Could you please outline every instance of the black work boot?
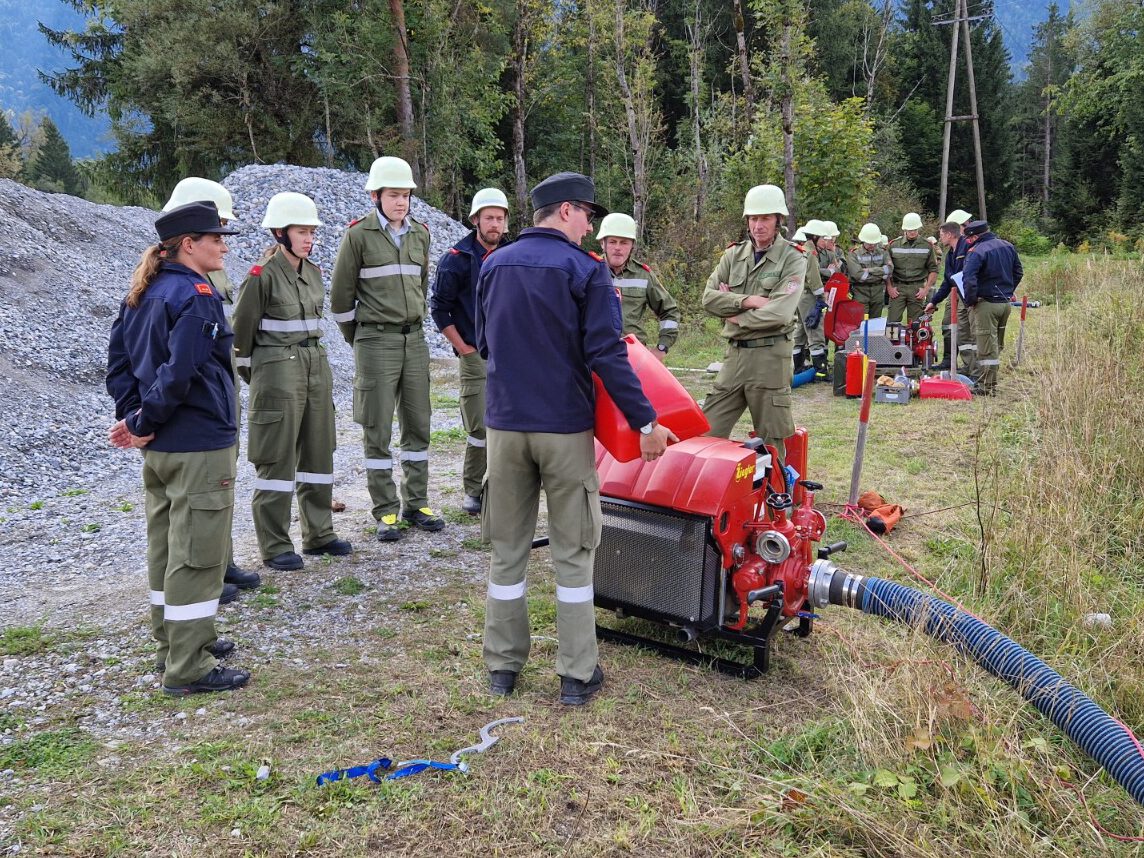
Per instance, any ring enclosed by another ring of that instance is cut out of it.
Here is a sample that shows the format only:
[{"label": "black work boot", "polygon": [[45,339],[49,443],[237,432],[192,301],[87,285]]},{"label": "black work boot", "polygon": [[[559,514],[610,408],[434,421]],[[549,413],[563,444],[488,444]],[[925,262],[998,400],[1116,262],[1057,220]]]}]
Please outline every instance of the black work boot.
[{"label": "black work boot", "polygon": [[414,526],[425,531],[434,532],[442,530],[445,526],[445,522],[442,518],[435,516],[432,510],[426,506],[422,508],[411,510],[404,510],[402,513],[402,518]]},{"label": "black work boot", "polygon": [[258,587],[261,583],[261,579],[258,573],[241,569],[232,562],[228,564],[224,577],[224,583],[232,584],[241,590],[253,589]]},{"label": "black work boot", "polygon": [[812,356],[812,364],[815,370],[815,379],[823,381],[829,381],[829,371],[825,352]]},{"label": "black work boot", "polygon": [[805,350],[800,350],[793,354],[793,372],[796,374],[806,367],[806,354]]},{"label": "black work boot", "polygon": [[[235,644],[228,640],[217,638],[214,643],[208,646],[208,652],[215,657],[220,659],[224,658],[232,652],[235,648]],[[156,662],[156,671],[160,673],[165,672],[165,661],[160,660]]]},{"label": "black work boot", "polygon": [[170,696],[180,697],[198,693],[209,693],[233,690],[243,686],[250,680],[250,673],[246,671],[220,667],[216,667],[198,681],[179,686],[173,686],[163,685],[163,692]]},{"label": "black work boot", "polygon": [[601,688],[604,681],[604,674],[601,668],[597,665],[590,679],[586,682],[570,677],[561,677],[560,703],[567,705],[585,705]]},{"label": "black work boot", "polygon": [[296,553],[291,551],[289,552],[284,552],[271,558],[264,560],[264,563],[271,568],[282,571],[291,571],[303,569],[303,559]]},{"label": "black work boot", "polygon": [[313,556],[329,555],[330,556],[348,556],[353,554],[352,544],[345,540],[336,537],[335,539],[319,547],[315,548],[303,549],[303,554]]},{"label": "black work boot", "polygon": [[239,593],[238,587],[234,584],[224,583],[222,589],[219,600],[219,605],[232,603],[237,600]]},{"label": "black work boot", "polygon": [[489,672],[489,689],[490,693],[496,696],[508,696],[514,693],[518,673],[507,670],[497,670]]}]

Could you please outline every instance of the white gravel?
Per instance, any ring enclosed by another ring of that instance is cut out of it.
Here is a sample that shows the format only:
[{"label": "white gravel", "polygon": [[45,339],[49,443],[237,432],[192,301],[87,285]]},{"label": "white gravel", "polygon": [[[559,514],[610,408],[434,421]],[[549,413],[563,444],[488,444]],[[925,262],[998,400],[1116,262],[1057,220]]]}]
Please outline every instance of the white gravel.
[{"label": "white gravel", "polygon": [[[8,180],[0,180],[0,384],[3,388],[4,421],[0,436],[0,604],[5,626],[40,622],[68,626],[75,611],[115,612],[120,600],[107,597],[129,583],[142,592],[145,542],[138,456],[109,448],[105,431],[113,420],[113,406],[103,387],[108,332],[141,251],[154,240],[153,223],[158,213],[144,208],[99,205],[68,196],[42,193]],[[371,210],[363,174],[279,165],[242,167],[223,181],[234,196],[240,234],[229,241],[228,270],[236,284],[271,240],[259,226],[267,199],[279,191],[296,190],[314,197],[325,225],[319,229],[315,260],[328,275],[345,225]],[[353,357],[335,324],[323,322],[334,379],[339,436],[335,465],[336,495],[366,519],[356,519],[346,536],[362,541],[359,524],[369,523],[359,429],[351,420]],[[242,565],[258,567],[248,511],[252,470],[243,458],[240,463],[235,522],[236,556]],[[431,265],[466,232],[466,227],[414,198],[413,216],[429,225],[432,235]],[[441,336],[432,330],[433,374],[455,388],[455,361]],[[459,468],[441,458],[430,469],[451,491]],[[459,424],[455,406],[434,412],[434,430]],[[140,605],[131,604],[123,617],[138,618]]]}]

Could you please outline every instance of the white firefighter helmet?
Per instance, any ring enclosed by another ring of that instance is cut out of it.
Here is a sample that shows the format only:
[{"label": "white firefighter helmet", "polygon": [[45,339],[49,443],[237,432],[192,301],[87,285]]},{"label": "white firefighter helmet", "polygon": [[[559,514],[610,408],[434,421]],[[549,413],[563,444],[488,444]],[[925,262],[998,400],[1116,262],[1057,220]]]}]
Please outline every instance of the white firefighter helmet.
[{"label": "white firefighter helmet", "polygon": [[412,170],[409,164],[403,159],[392,156],[383,156],[376,159],[371,166],[365,190],[370,191],[379,191],[384,188],[414,190],[417,186],[413,179]]},{"label": "white firefighter helmet", "polygon": [[473,197],[469,216],[470,220],[480,212],[480,210],[486,207],[496,207],[503,208],[507,216],[509,209],[509,205],[506,195],[498,189],[489,187],[479,190]]},{"label": "white firefighter helmet", "polygon": [[610,213],[602,219],[598,232],[596,236],[597,241],[601,241],[607,237],[627,238],[633,241],[637,240],[637,222],[630,216],[623,213]]},{"label": "white firefighter helmet", "polygon": [[922,229],[923,225],[921,217],[916,212],[908,212],[903,218],[901,228],[909,231]]},{"label": "white firefighter helmet", "polygon": [[799,242],[803,242],[807,241],[807,236],[805,232],[805,227],[801,227],[797,229],[792,238],[792,241]]},{"label": "white firefighter helmet", "polygon": [[167,212],[179,206],[194,202],[206,201],[213,202],[218,210],[220,220],[238,221],[233,212],[233,200],[229,191],[220,183],[200,177],[187,177],[177,183],[162,211]]},{"label": "white firefighter helmet", "polygon": [[952,222],[962,226],[969,221],[972,220],[972,215],[967,211],[960,209],[955,209],[954,211],[949,213],[946,218],[946,222]]},{"label": "white firefighter helmet", "polygon": [[882,235],[879,227],[873,223],[866,223],[859,232],[858,237],[859,241],[866,244],[876,244],[880,243]]},{"label": "white firefighter helmet", "polygon": [[802,229],[809,236],[823,237],[828,235],[827,225],[824,221],[817,219],[809,219]]},{"label": "white firefighter helmet", "polygon": [[767,184],[752,187],[745,195],[743,216],[774,214],[787,216],[788,212],[784,192],[776,186]]},{"label": "white firefighter helmet", "polygon": [[316,205],[313,200],[303,194],[295,192],[281,192],[273,196],[268,202],[266,212],[261,225],[265,228],[284,229],[292,225],[303,226],[321,226]]},{"label": "white firefighter helmet", "polygon": [[837,224],[833,221],[828,220],[823,222],[824,228],[823,236],[830,238],[836,238],[841,234]]}]

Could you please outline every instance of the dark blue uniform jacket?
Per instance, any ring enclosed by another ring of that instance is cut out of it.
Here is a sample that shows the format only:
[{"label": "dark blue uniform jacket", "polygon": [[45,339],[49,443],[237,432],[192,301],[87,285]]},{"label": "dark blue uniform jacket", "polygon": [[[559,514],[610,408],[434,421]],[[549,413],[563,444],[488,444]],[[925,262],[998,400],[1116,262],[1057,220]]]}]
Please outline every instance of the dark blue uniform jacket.
[{"label": "dark blue uniform jacket", "polygon": [[979,301],[988,301],[995,304],[1005,303],[1011,300],[1025,273],[1016,247],[988,231],[973,244],[965,255],[965,303],[971,307]]},{"label": "dark blue uniform jacket", "polygon": [[493,429],[570,434],[594,427],[594,392],[591,372],[595,372],[634,430],[653,421],[656,417],[628,360],[626,346],[619,338],[612,316],[615,299],[611,276],[604,262],[569,241],[560,231],[546,228],[527,228],[513,244],[489,256],[482,267],[477,290],[477,347],[488,362],[486,425]]},{"label": "dark blue uniform jacket", "polygon": [[968,245],[964,236],[960,236],[955,247],[946,254],[943,282],[932,299],[933,304],[938,305],[944,300],[955,286],[952,277],[963,270]]},{"label": "dark blue uniform jacket", "polygon": [[[454,324],[462,340],[469,345],[476,346],[476,288],[482,262],[491,251],[486,251],[473,231],[442,255],[437,265],[435,280],[429,301],[432,318],[439,332]],[[498,248],[505,246],[509,242],[503,242]]]},{"label": "dark blue uniform jacket", "polygon": [[225,317],[222,302],[208,279],[181,265],[165,262],[135,309],[123,304],[111,331],[106,386],[116,405],[116,419],[125,419],[133,435],[156,434],[146,449],[164,452],[189,452],[222,449],[235,444],[237,435],[233,373],[233,333]]}]

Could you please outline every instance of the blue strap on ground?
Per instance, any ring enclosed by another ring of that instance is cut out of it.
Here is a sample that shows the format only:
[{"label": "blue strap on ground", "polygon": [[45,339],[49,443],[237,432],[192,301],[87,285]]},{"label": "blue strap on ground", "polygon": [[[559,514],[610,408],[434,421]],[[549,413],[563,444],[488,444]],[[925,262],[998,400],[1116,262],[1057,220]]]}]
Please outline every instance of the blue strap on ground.
[{"label": "blue strap on ground", "polygon": [[365,776],[369,777],[374,783],[380,783],[382,779],[377,776],[377,770],[388,770],[392,765],[392,761],[387,758],[380,758],[368,764],[344,769],[336,769],[317,776],[317,785],[319,786],[339,780]]},{"label": "blue strap on ground", "polygon": [[468,768],[464,763],[457,764],[440,762],[429,760],[411,760],[401,763],[397,769],[386,776],[385,780],[392,780],[418,774],[428,769],[435,769],[445,771],[451,771],[458,770],[466,773]]},{"label": "blue strap on ground", "polygon": [[338,780],[366,776],[376,783],[380,783],[382,779],[393,780],[418,774],[428,769],[468,773],[468,764],[461,758],[467,754],[482,753],[499,741],[499,737],[491,735],[493,730],[505,724],[524,723],[524,717],[511,717],[493,721],[481,728],[479,744],[457,750],[452,756],[450,762],[446,763],[423,759],[403,761],[397,764],[393,771],[381,778],[377,776],[378,770],[389,770],[394,764],[389,758],[380,758],[369,764],[345,769],[339,769],[324,773],[316,778],[318,786]]}]

